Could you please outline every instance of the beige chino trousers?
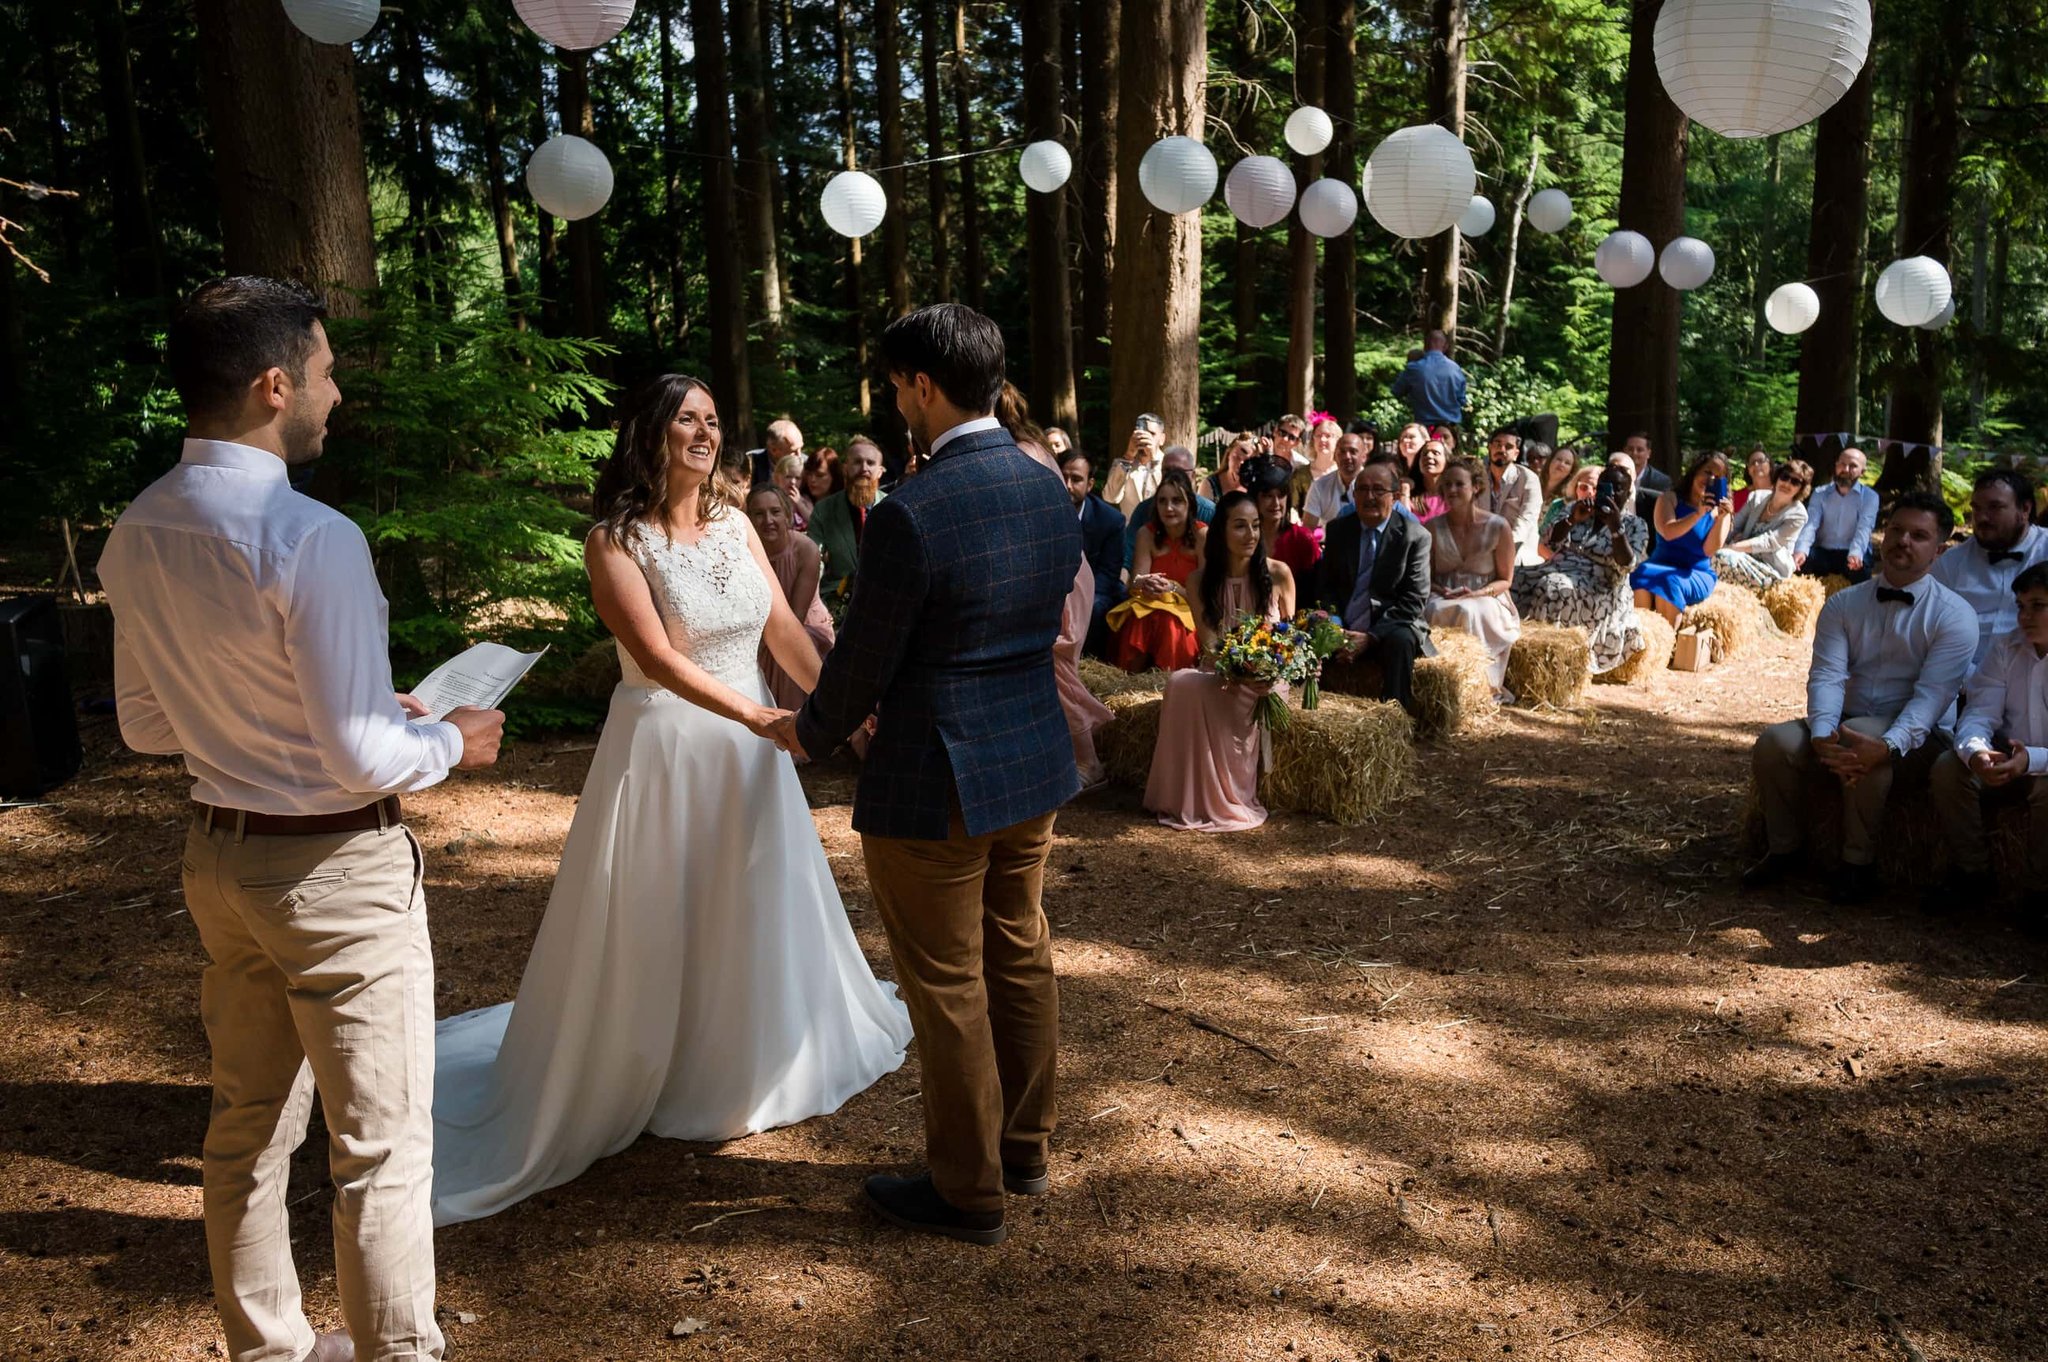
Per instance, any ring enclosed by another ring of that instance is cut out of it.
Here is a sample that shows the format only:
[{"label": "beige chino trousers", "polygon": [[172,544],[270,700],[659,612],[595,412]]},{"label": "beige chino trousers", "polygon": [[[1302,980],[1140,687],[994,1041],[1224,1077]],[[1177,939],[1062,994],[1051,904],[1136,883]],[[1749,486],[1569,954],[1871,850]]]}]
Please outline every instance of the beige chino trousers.
[{"label": "beige chino trousers", "polygon": [[431,1208],[434,1039],[433,973],[417,842],[404,827],[328,835],[238,837],[233,826],[195,824],[187,838],[183,871],[188,908],[211,961],[202,981],[202,1012],[212,1051],[213,1102],[203,1155],[204,1214],[211,1270],[230,1357],[237,1362],[300,1362],[314,1346],[291,1253],[286,1184],[292,1152],[304,1141],[316,1091],[328,1130],[337,1290],[361,1362],[439,1359],[445,1346],[435,1321]]}]

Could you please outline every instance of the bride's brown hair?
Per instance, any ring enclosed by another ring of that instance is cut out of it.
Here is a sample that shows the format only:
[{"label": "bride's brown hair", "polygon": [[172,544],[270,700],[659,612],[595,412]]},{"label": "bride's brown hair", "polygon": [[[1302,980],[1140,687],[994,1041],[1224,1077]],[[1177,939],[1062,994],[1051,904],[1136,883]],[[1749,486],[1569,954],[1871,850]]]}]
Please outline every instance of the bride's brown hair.
[{"label": "bride's brown hair", "polygon": [[[594,511],[614,542],[621,542],[632,526],[660,516],[667,503],[669,471],[667,430],[690,392],[710,389],[701,379],[679,374],[665,374],[640,387],[623,405],[613,452],[599,475],[594,494]],[[743,505],[741,493],[723,459],[723,431],[718,432],[720,458],[698,491],[697,523],[700,527]]]}]

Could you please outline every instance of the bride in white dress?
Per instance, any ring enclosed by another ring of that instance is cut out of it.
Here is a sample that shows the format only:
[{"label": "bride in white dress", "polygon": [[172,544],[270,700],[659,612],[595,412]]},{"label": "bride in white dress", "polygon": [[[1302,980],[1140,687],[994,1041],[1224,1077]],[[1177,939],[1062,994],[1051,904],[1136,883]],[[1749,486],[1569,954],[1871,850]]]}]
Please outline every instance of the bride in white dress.
[{"label": "bride in white dress", "polygon": [[853,936],[791,760],[765,735],[776,718],[756,660],[764,635],[773,656],[807,691],[818,679],[818,653],[787,605],[748,519],[725,502],[715,479],[720,441],[711,394],[697,379],[659,378],[634,400],[597,493],[601,523],[585,546],[597,611],[619,641],[622,672],[516,1001],[443,1020],[436,1029],[434,1223],[477,1219],[569,1179],[648,1132],[678,1139],[718,1141],[828,1113],[902,1063],[912,1028],[892,986],[876,981]]}]

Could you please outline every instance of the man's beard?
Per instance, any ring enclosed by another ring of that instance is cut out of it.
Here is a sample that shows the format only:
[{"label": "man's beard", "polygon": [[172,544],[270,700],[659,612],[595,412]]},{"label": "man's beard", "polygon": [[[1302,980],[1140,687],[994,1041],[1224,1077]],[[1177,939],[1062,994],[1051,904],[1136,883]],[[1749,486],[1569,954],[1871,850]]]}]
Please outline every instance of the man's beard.
[{"label": "man's beard", "polygon": [[325,413],[316,412],[309,407],[295,408],[292,417],[280,429],[280,440],[286,463],[292,465],[309,463],[320,457],[324,448]]},{"label": "man's beard", "polygon": [[873,505],[877,497],[879,489],[879,479],[865,474],[857,474],[848,477],[846,484],[846,495],[849,503],[857,507],[868,507]]}]

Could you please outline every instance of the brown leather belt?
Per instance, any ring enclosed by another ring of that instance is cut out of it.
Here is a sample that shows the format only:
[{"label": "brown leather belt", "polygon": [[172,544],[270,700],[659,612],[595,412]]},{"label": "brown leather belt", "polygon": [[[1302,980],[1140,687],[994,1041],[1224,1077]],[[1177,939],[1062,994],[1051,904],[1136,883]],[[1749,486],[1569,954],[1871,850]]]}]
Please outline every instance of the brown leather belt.
[{"label": "brown leather belt", "polygon": [[392,795],[358,809],[321,815],[276,815],[216,807],[200,803],[197,807],[206,832],[218,827],[230,828],[241,835],[278,836],[313,836],[386,828],[397,825],[403,820],[398,796]]}]

